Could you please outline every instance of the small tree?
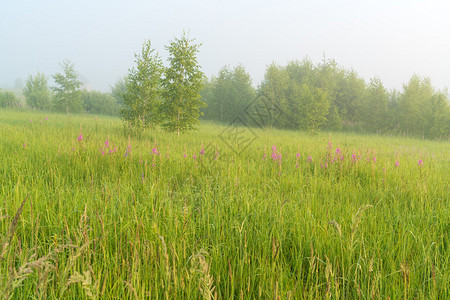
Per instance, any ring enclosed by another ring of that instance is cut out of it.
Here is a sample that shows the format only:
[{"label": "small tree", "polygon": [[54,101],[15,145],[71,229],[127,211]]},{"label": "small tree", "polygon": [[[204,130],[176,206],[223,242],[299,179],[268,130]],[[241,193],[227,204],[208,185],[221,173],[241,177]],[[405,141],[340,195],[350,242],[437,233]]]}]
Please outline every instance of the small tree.
[{"label": "small tree", "polygon": [[204,84],[204,75],[197,61],[197,55],[200,44],[193,44],[193,40],[189,39],[184,32],[181,38],[175,38],[166,49],[169,51],[169,67],[165,70],[163,82],[163,89],[164,101],[161,110],[164,117],[162,124],[163,129],[172,132],[176,131],[178,135],[182,132],[194,129],[200,115],[201,115],[200,108],[205,105],[201,100],[200,92]]},{"label": "small tree", "polygon": [[122,118],[126,121],[135,126],[139,124],[145,127],[149,126],[153,126],[159,123],[159,118],[158,111],[161,101],[161,76],[163,72],[163,67],[162,62],[159,56],[151,46],[150,40],[143,43],[141,54],[135,54],[135,59],[136,67],[130,69],[128,77],[125,81],[126,85],[126,89],[123,93],[119,91],[123,99],[123,108],[121,111]]},{"label": "small tree", "polygon": [[74,64],[66,60],[60,64],[63,70],[63,73],[57,73],[52,76],[56,84],[56,85],[53,89],[55,93],[54,98],[54,105],[56,110],[59,111],[68,113],[71,112],[79,112],[83,110],[82,103],[80,97],[79,89],[82,83],[78,80],[78,75],[74,68]]},{"label": "small tree", "polygon": [[387,91],[384,87],[380,79],[376,78],[372,78],[368,86],[367,91],[367,100],[365,101],[364,122],[367,129],[374,131],[382,129],[387,129],[389,122],[387,122],[388,118],[388,114],[389,96]]},{"label": "small tree", "polygon": [[304,111],[304,115],[303,124],[310,133],[313,134],[320,130],[321,126],[327,122],[327,116],[330,106],[327,92],[321,89],[322,88],[311,87],[305,84],[302,88],[302,99]]},{"label": "small tree", "polygon": [[49,110],[51,106],[51,92],[48,86],[48,80],[46,76],[41,73],[37,73],[34,77],[30,75],[27,80],[24,88],[23,93],[25,97],[27,103],[31,108],[45,110]]}]

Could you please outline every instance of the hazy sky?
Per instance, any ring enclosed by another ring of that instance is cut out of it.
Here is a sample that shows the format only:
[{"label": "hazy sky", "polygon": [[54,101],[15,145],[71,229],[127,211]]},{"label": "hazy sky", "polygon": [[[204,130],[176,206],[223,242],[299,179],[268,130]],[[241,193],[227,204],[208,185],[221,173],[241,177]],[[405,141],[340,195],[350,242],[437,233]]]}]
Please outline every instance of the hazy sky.
[{"label": "hazy sky", "polygon": [[355,69],[366,81],[375,76],[381,78],[387,88],[401,89],[403,83],[407,82],[413,73],[430,77],[433,85],[438,88],[450,87],[450,1],[442,0],[416,1],[412,0],[342,1],[321,0],[295,1],[247,1],[243,0],[177,1],[118,1],[110,0],[44,1],[0,0],[0,86],[13,86],[16,79],[40,72],[50,75],[60,71],[59,62],[66,59],[74,63],[77,70],[93,89],[106,91],[134,65],[134,53],[140,51],[143,42],[148,39],[164,59],[167,55],[164,47],[173,38],[181,35],[183,30],[190,31],[190,36],[203,44],[200,50],[199,61],[208,77],[217,73],[220,68],[228,64],[233,66],[241,62],[250,74],[255,86],[262,80],[267,65],[273,62],[283,65],[293,59],[302,59],[307,56],[317,63],[325,56],[336,60],[339,65]]}]

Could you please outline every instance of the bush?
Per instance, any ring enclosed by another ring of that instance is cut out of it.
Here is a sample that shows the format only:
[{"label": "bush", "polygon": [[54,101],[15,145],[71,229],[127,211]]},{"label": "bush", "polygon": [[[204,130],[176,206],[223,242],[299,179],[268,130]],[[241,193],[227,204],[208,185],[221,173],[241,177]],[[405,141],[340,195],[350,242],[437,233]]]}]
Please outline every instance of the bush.
[{"label": "bush", "polygon": [[21,102],[20,101],[15,95],[15,94],[10,91],[4,91],[0,89],[0,107],[4,108],[7,107],[17,107],[21,106]]},{"label": "bush", "polygon": [[82,90],[81,93],[81,98],[82,104],[86,113],[94,114],[111,115],[117,116],[119,113],[119,106],[116,102],[116,100],[111,94],[103,93],[98,91],[94,91],[88,92],[90,91]]}]

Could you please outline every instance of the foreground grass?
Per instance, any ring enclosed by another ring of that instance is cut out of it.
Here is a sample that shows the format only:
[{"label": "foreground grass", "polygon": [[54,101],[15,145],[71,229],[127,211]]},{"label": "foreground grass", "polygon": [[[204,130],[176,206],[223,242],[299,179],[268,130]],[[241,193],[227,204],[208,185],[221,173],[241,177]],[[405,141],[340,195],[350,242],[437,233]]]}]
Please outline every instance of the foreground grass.
[{"label": "foreground grass", "polygon": [[380,298],[419,298],[444,299],[448,297],[450,216],[449,209],[449,143],[387,137],[327,134],[310,137],[301,133],[270,130],[243,130],[236,141],[225,128],[211,124],[202,125],[199,131],[182,137],[153,130],[138,134],[128,132],[118,119],[47,114],[17,112],[0,110],[0,193],[2,202],[0,212],[0,292],[3,298],[212,298]]}]

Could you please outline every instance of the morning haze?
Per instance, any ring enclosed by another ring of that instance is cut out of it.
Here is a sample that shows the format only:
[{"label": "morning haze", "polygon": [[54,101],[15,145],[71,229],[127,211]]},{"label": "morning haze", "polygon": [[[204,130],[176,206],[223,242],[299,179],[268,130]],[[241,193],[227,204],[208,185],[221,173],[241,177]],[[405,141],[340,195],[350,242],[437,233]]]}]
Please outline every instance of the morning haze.
[{"label": "morning haze", "polygon": [[290,61],[307,57],[317,64],[324,58],[334,59],[343,67],[355,69],[367,82],[372,77],[379,77],[388,89],[401,89],[413,74],[430,77],[434,87],[441,89],[449,86],[450,70],[450,20],[448,16],[450,5],[445,1],[248,1],[169,1],[165,2],[149,1],[133,1],[125,3],[121,1],[82,1],[74,2],[48,1],[25,1],[3,2],[0,14],[0,87],[11,88],[38,72],[50,75],[58,72],[60,62],[67,59],[73,62],[82,79],[93,89],[109,92],[111,86],[133,66],[134,56],[146,39],[150,40],[154,48],[165,58],[164,45],[185,30],[202,45],[199,54],[199,62],[208,77],[215,74],[225,65],[233,66],[241,63],[251,75],[254,87],[263,79],[266,66],[274,62],[283,65]]}]

